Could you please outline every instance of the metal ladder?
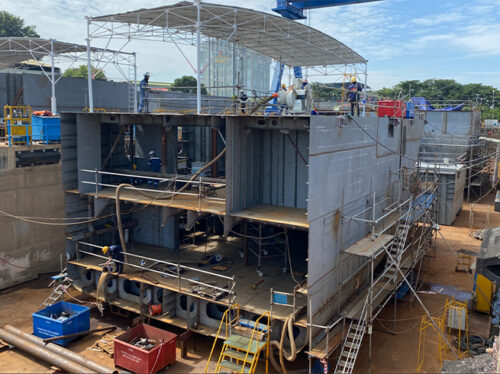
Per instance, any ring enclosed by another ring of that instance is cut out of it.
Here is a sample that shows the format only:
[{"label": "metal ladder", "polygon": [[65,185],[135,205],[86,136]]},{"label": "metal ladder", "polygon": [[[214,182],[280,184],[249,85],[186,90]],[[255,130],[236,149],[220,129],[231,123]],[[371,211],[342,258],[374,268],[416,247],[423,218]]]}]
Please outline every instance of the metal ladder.
[{"label": "metal ladder", "polygon": [[268,363],[270,351],[270,312],[266,312],[259,317],[256,321],[240,318],[239,309],[239,304],[234,304],[227,309],[223,316],[209,357],[205,369],[205,373],[209,373],[209,366],[212,355],[217,344],[218,338],[224,336],[224,341],[214,372],[217,373],[246,373],[251,374],[255,373],[261,353],[265,353],[265,373],[268,374]]},{"label": "metal ladder", "polygon": [[41,308],[47,307],[63,299],[64,294],[71,285],[71,279],[67,277],[66,268],[60,274],[52,277],[51,276],[52,280],[48,287],[55,285],[51,293],[47,299],[41,304]]},{"label": "metal ladder", "polygon": [[370,296],[370,292],[368,292],[359,319],[355,319],[351,320],[347,334],[344,340],[334,373],[352,373],[362,341],[366,331],[368,306]]},{"label": "metal ladder", "polygon": [[399,221],[396,229],[396,233],[393,241],[389,250],[391,257],[395,260],[395,264],[389,257],[386,266],[386,270],[384,274],[385,278],[395,281],[396,280],[397,270],[401,262],[402,257],[404,253],[409,230],[410,230],[412,217],[411,216],[411,207],[406,214],[404,221]]},{"label": "metal ladder", "polygon": [[[136,88],[135,84],[131,82],[129,82],[129,93],[129,107],[128,109],[130,113],[134,113],[137,109],[135,106],[134,97],[134,92]],[[137,95],[137,99],[139,96],[140,95]]]}]

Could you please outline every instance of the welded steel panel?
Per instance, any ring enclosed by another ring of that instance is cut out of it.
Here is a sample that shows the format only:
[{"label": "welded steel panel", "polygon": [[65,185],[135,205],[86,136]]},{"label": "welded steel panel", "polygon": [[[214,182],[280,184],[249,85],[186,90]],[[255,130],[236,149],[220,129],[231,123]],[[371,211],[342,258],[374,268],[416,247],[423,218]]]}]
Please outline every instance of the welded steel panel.
[{"label": "welded steel panel", "polygon": [[[403,120],[389,132],[389,118],[361,118],[347,119],[340,122],[337,117],[311,116],[309,167],[308,218],[310,226],[309,235],[308,292],[313,309],[308,311],[314,316],[314,323],[328,323],[352,294],[366,283],[369,272],[368,268],[359,272],[351,281],[347,282],[341,294],[338,293],[339,285],[365,264],[366,260],[356,256],[345,257],[340,265],[339,261],[342,251],[368,234],[370,228],[368,224],[347,219],[372,206],[370,191],[376,191],[376,202],[383,201],[377,207],[375,216],[380,217],[384,209],[397,195],[392,171],[398,170],[403,166],[411,166],[417,158],[418,145],[423,129],[423,120]],[[369,209],[358,218],[371,219],[372,211]],[[406,140],[405,158],[400,156],[402,141]],[[403,127],[406,128],[406,139],[402,139]]]}]

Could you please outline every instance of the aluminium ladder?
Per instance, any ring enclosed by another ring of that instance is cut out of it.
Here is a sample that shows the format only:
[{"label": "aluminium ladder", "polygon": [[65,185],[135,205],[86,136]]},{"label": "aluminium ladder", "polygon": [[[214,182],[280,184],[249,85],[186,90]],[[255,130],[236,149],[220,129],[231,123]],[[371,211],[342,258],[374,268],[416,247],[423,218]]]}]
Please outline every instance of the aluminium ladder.
[{"label": "aluminium ladder", "polygon": [[362,341],[366,331],[368,312],[368,305],[370,297],[370,291],[366,298],[359,318],[351,320],[348,331],[344,339],[340,354],[334,373],[338,373],[349,374],[353,372],[355,362],[361,346]]},{"label": "aluminium ladder", "polygon": [[412,220],[411,207],[406,214],[404,220],[398,221],[395,235],[391,245],[389,249],[389,253],[394,261],[389,258],[387,260],[386,268],[384,273],[384,277],[394,282],[396,282],[399,265],[400,267],[401,260],[406,248],[406,243],[409,231],[412,225]]}]

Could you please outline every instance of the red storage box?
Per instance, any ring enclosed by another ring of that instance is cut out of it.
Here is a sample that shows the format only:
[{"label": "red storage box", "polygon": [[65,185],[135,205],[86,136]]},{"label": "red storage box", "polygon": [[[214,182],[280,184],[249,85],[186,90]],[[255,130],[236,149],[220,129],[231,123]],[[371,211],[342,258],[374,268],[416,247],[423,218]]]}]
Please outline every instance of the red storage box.
[{"label": "red storage box", "polygon": [[[114,361],[115,365],[135,373],[155,373],[161,370],[167,366],[175,363],[176,359],[176,339],[177,335],[161,329],[144,324],[141,324],[114,338]],[[157,342],[156,346],[149,350],[138,347],[130,343],[141,338],[153,339]]]},{"label": "red storage box", "polygon": [[388,100],[384,101],[378,101],[378,117],[384,117],[386,116],[391,117],[399,117],[401,118],[406,116],[406,102],[402,101],[393,101]]}]

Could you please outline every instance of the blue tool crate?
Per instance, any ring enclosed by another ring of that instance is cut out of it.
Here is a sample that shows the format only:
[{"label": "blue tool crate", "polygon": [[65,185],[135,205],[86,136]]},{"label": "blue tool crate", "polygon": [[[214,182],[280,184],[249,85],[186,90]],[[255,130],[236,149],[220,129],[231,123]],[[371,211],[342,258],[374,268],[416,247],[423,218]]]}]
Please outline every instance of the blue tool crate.
[{"label": "blue tool crate", "polygon": [[[33,322],[33,334],[41,338],[47,338],[87,331],[90,329],[90,308],[63,301],[61,301],[32,314]],[[69,342],[76,338],[68,338],[54,341],[54,343],[64,346],[67,346]],[[71,314],[64,320],[59,320],[53,317],[60,316],[62,312]]]},{"label": "blue tool crate", "polygon": [[60,142],[61,137],[60,134],[60,116],[32,116],[32,141],[40,141],[44,144],[56,143]]}]

